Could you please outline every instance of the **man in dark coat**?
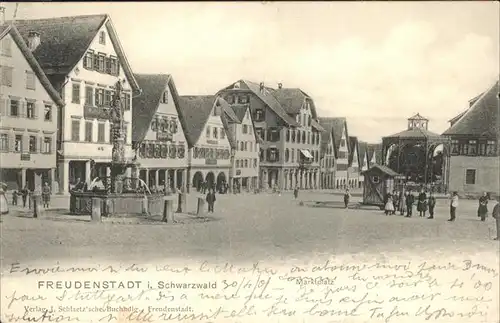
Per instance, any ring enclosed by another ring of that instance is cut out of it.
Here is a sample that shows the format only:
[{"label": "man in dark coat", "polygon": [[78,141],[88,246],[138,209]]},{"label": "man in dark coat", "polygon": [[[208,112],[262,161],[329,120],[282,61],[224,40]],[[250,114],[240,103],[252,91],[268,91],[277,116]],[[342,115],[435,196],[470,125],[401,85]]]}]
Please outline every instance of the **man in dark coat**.
[{"label": "man in dark coat", "polygon": [[429,215],[428,219],[433,219],[434,217],[434,209],[436,204],[436,200],[435,195],[434,197],[432,190],[429,195],[428,200]]},{"label": "man in dark coat", "polygon": [[213,188],[209,188],[208,193],[206,197],[206,199],[208,206],[208,212],[211,213],[209,212],[213,213],[214,211],[214,206],[216,199],[216,197]]},{"label": "man in dark coat", "polygon": [[484,222],[488,213],[488,207],[487,207],[489,199],[488,195],[485,191],[482,196],[479,199],[478,212],[478,217],[480,217],[482,222]]},{"label": "man in dark coat", "polygon": [[415,201],[415,197],[412,192],[411,189],[408,193],[407,200],[406,198],[407,216],[405,217],[411,217],[412,215],[413,205]]}]

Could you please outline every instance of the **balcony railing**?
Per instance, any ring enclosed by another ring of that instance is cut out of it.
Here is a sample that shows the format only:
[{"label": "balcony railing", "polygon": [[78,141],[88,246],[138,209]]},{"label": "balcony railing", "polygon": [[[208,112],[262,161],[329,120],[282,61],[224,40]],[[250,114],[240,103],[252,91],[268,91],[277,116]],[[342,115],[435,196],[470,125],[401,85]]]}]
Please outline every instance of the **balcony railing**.
[{"label": "balcony railing", "polygon": [[85,105],[84,108],[84,118],[87,119],[106,119],[110,118],[108,113],[109,109],[104,107],[100,107]]}]

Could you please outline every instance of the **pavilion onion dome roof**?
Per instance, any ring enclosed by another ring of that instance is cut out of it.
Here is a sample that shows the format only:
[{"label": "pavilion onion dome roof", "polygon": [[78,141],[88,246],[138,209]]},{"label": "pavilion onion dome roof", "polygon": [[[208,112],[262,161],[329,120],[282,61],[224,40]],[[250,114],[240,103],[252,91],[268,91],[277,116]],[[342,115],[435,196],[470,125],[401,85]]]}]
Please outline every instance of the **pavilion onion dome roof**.
[{"label": "pavilion onion dome roof", "polygon": [[412,139],[421,139],[425,138],[429,139],[434,138],[441,138],[441,135],[438,134],[430,131],[426,129],[418,128],[413,128],[415,129],[410,129],[406,130],[387,136],[383,137],[386,138],[391,138]]},{"label": "pavilion onion dome roof", "polygon": [[477,99],[474,102],[471,107],[456,120],[450,128],[442,134],[446,136],[469,136],[476,137],[499,138],[500,127],[499,126],[499,112],[500,108],[499,101],[499,81],[498,81]]}]

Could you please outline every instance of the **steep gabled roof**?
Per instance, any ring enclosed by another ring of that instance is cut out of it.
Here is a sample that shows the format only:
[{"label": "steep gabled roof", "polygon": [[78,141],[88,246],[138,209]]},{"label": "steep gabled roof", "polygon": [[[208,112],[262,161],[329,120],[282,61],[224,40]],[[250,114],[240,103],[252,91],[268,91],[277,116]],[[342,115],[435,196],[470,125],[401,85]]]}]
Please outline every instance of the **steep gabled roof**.
[{"label": "steep gabled roof", "polygon": [[60,74],[67,75],[78,63],[82,59],[98,32],[105,23],[111,41],[122,64],[121,65],[134,90],[138,91],[139,89],[130,66],[119,41],[111,20],[107,14],[99,14],[95,15],[88,15],[29,20],[16,20],[15,25],[26,42],[30,31],[35,31],[40,33],[40,45],[32,52],[47,75]]},{"label": "steep gabled roof", "polygon": [[247,111],[249,108],[249,106],[244,104],[232,104],[231,107],[234,114],[239,121],[240,122],[242,122],[245,116]]},{"label": "steep gabled roof", "polygon": [[454,123],[450,128],[443,133],[443,135],[456,135],[482,137],[495,138],[499,138],[499,107],[499,81],[495,81],[497,82],[491,87],[478,99],[474,103],[462,116],[459,120]]},{"label": "steep gabled roof", "polygon": [[132,121],[132,140],[135,144],[139,144],[144,139],[146,135],[152,120],[157,111],[163,94],[168,85],[168,87],[173,99],[183,131],[185,132],[187,126],[182,111],[179,106],[179,96],[172,76],[168,74],[134,74],[134,77],[137,81],[142,91],[141,95],[133,98]]},{"label": "steep gabled roof", "polygon": [[316,108],[313,99],[309,95],[299,88],[282,88],[280,89],[275,89],[272,93],[288,114],[298,114],[304,103],[306,99],[310,99],[311,112],[313,119],[317,118]]},{"label": "steep gabled roof", "polygon": [[346,131],[346,137],[348,137],[347,124],[346,118],[344,117],[322,117],[324,118],[320,118],[321,125],[322,124],[330,124],[332,129],[332,134],[334,142],[334,146],[335,154],[338,155],[340,143],[342,135],[343,130],[345,129]]},{"label": "steep gabled roof", "polygon": [[330,138],[332,138],[333,123],[320,118],[319,121],[320,124],[324,130],[324,131],[321,132],[321,144],[320,148],[321,156],[322,157],[325,155],[328,145],[330,141]]},{"label": "steep gabled roof", "polygon": [[360,168],[365,166],[365,165],[367,162],[367,152],[368,146],[367,148],[367,143],[363,141],[358,141],[358,150],[359,148],[358,154],[360,162],[359,163]]},{"label": "steep gabled roof", "polygon": [[354,152],[358,152],[357,156],[358,160],[358,165],[360,165],[360,161],[359,160],[360,156],[359,155],[358,138],[354,136],[349,136],[348,138],[349,150],[348,165],[351,166],[354,160]]},{"label": "steep gabled roof", "polygon": [[373,165],[367,170],[363,172],[362,173],[362,174],[369,173],[373,172],[374,169],[377,169],[383,173],[393,177],[397,176],[401,176],[398,173],[386,166],[380,165],[381,164],[377,164]]},{"label": "steep gabled roof", "polygon": [[[289,126],[300,127],[300,124],[296,122],[293,118],[289,116],[273,94],[272,93],[276,90],[269,88],[264,88],[264,93],[262,93],[260,89],[260,85],[254,82],[246,80],[240,80],[234,83],[240,82],[244,83],[252,93],[253,93],[266,105],[283,121]],[[225,88],[224,90],[228,89],[232,89],[233,84]]]},{"label": "steep gabled roof", "polygon": [[53,87],[43,70],[23,39],[21,35],[15,26],[15,25],[10,24],[0,26],[0,40],[4,38],[7,34],[11,34],[10,35],[26,59],[32,70],[36,75],[38,79],[51,98],[54,102],[56,104],[61,107],[65,105],[59,94]]},{"label": "steep gabled roof", "polygon": [[325,130],[320,124],[317,120],[313,119],[312,119],[311,123],[311,127],[315,128],[318,132],[324,132]]},{"label": "steep gabled roof", "polygon": [[187,125],[185,133],[189,146],[192,147],[196,144],[213,109],[217,103],[221,106],[222,111],[230,106],[226,101],[219,97],[214,95],[201,95],[199,96],[180,96],[179,101],[181,109]]},{"label": "steep gabled roof", "polygon": [[379,143],[375,144],[368,144],[367,147],[367,154],[369,165],[367,166],[371,167],[372,166],[370,163],[374,155],[375,155],[375,161],[376,163],[381,165],[382,163],[382,145]]},{"label": "steep gabled roof", "polygon": [[234,113],[234,112],[231,108],[223,107],[222,109],[222,113],[221,117],[225,130],[228,140],[232,149],[237,149],[236,136],[236,135],[233,130],[232,124],[236,123],[240,123],[240,122]]}]

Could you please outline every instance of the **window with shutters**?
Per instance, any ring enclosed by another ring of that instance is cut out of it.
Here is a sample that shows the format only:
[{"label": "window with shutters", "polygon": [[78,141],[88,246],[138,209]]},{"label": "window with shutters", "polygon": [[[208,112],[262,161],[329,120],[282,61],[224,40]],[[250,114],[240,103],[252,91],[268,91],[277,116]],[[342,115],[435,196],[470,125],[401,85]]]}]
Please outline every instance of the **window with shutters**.
[{"label": "window with shutters", "polygon": [[206,131],[206,135],[207,139],[210,139],[211,131],[210,127],[208,126],[207,125]]},{"label": "window with shutters", "polygon": [[94,62],[94,55],[95,55],[93,50],[88,50],[85,55],[85,57],[83,61],[83,66],[84,68],[89,70],[93,70],[94,65],[93,60]]},{"label": "window with shutters", "polygon": [[242,132],[243,134],[247,134],[248,132],[248,126],[247,125],[243,125],[242,128]]},{"label": "window with shutters", "polygon": [[104,106],[110,106],[111,104],[111,92],[109,90],[105,90],[104,93]]},{"label": "window with shutters", "polygon": [[11,99],[10,102],[10,116],[14,116],[16,117],[20,116],[20,102],[17,100]]},{"label": "window with shutters", "polygon": [[35,112],[35,103],[33,102],[26,102],[26,117],[30,119],[34,119],[36,117]]},{"label": "window with shutters", "polygon": [[213,137],[214,139],[218,139],[218,129],[219,128],[215,127],[213,129]]},{"label": "window with shutters", "polygon": [[162,96],[161,103],[168,103],[168,92],[167,90],[163,92]]},{"label": "window with shutters", "polygon": [[93,70],[98,71],[99,71],[99,55],[94,53],[93,56]]},{"label": "window with shutters", "polygon": [[100,88],[96,88],[95,91],[95,105],[99,107],[103,106],[104,104],[104,89]]},{"label": "window with shutters", "polygon": [[245,159],[244,164],[245,164],[245,168],[248,168],[248,159]]},{"label": "window with shutters", "polygon": [[72,103],[80,104],[80,84],[78,83],[73,83],[72,86]]},{"label": "window with shutters", "polygon": [[85,141],[88,142],[92,142],[93,123],[92,121],[91,121],[86,121],[85,124]]},{"label": "window with shutters", "polygon": [[44,121],[52,121],[52,106],[46,104],[44,107]]},{"label": "window with shutters", "polygon": [[36,153],[37,151],[37,137],[35,136],[29,136],[29,152],[32,153]]},{"label": "window with shutters", "polygon": [[8,151],[8,134],[4,133],[0,134],[0,151]]},{"label": "window with shutters", "polygon": [[105,57],[105,73],[107,74],[111,74],[111,58],[109,57]]},{"label": "window with shutters", "polygon": [[13,78],[13,67],[5,66],[1,66],[0,69],[1,77],[0,81],[0,85],[2,85],[10,87],[12,86]]},{"label": "window with shutters", "polygon": [[15,135],[14,148],[14,152],[19,153],[21,153],[23,149],[23,135]]},{"label": "window with shutters", "polygon": [[111,76],[112,75],[118,75],[118,63],[117,58],[114,57],[110,57]]},{"label": "window with shutters", "polygon": [[265,117],[265,114],[263,109],[256,109],[255,112],[255,118],[254,118],[256,122],[264,121]]},{"label": "window with shutters", "polygon": [[291,162],[294,162],[295,160],[295,149],[292,148],[291,151]]},{"label": "window with shutters", "polygon": [[105,142],[105,124],[103,123],[98,123],[98,142],[103,143]]},{"label": "window with shutters", "polygon": [[85,99],[85,104],[89,106],[93,106],[94,105],[93,98],[93,94],[94,92],[93,87],[89,86],[86,86]]},{"label": "window with shutters", "polygon": [[30,71],[26,71],[26,89],[35,90],[36,82],[36,78],[35,73]]},{"label": "window with shutters", "polygon": [[102,73],[106,72],[105,71],[105,55],[101,53],[99,53],[98,56],[98,71]]},{"label": "window with shutters", "polygon": [[52,151],[52,138],[50,137],[44,137],[43,142],[43,153],[48,154],[50,154]]},{"label": "window with shutters", "polygon": [[131,98],[130,94],[126,93],[124,95],[124,110],[127,111],[131,109]]},{"label": "window with shutters", "polygon": [[290,157],[290,152],[288,148],[285,150],[285,161],[288,162]]},{"label": "window with shutters", "polygon": [[240,151],[244,151],[245,149],[245,147],[244,142],[240,142]]},{"label": "window with shutters", "polygon": [[80,120],[72,120],[71,126],[72,124],[71,133],[71,140],[76,142],[80,141]]},{"label": "window with shutters", "polygon": [[466,169],[466,173],[465,184],[472,185],[474,185],[476,181],[476,170],[474,169]]},{"label": "window with shutters", "polygon": [[106,35],[105,31],[100,31],[99,36],[99,44],[105,45],[106,43]]},{"label": "window with shutters", "polygon": [[275,162],[279,161],[279,156],[277,148],[269,148],[268,153],[268,160],[271,162]]},{"label": "window with shutters", "polygon": [[306,131],[302,132],[302,143],[305,144],[306,142],[306,132],[304,132]]},{"label": "window with shutters", "polygon": [[497,146],[495,141],[491,140],[488,140],[486,144],[486,155],[489,156],[495,156],[496,154],[496,148]]},{"label": "window with shutters", "polygon": [[8,37],[4,37],[4,39],[0,40],[0,53],[2,56],[11,57],[12,55],[12,40]]},{"label": "window with shutters", "polygon": [[268,130],[268,141],[275,142],[279,141],[280,139],[280,134],[279,129],[275,128],[271,128],[269,129]]}]

